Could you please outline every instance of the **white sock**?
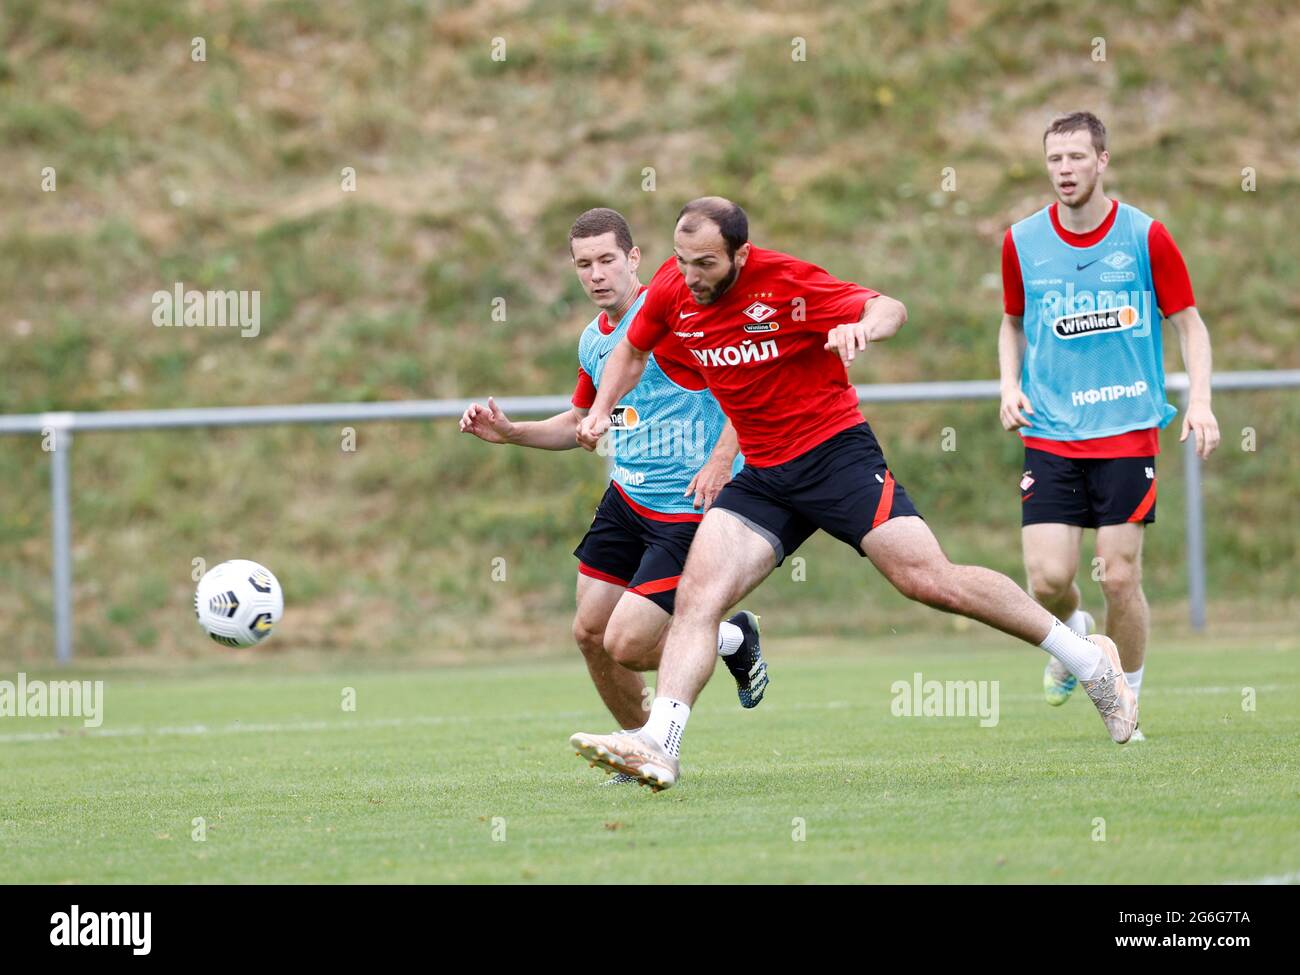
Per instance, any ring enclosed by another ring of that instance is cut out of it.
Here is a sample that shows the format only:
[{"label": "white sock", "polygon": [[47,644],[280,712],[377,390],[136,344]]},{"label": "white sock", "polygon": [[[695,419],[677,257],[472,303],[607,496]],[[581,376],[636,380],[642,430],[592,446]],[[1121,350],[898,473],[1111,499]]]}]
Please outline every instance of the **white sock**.
[{"label": "white sock", "polygon": [[735,653],[743,643],[744,639],[743,631],[735,624],[724,621],[719,624],[718,637],[718,654],[725,657]]},{"label": "white sock", "polygon": [[1076,633],[1081,636],[1086,636],[1086,619],[1082,607],[1079,607],[1064,621],[1066,626]]},{"label": "white sock", "polygon": [[1125,672],[1125,678],[1137,699],[1140,695],[1140,691],[1143,678],[1144,665],[1133,672]]},{"label": "white sock", "polygon": [[653,702],[649,718],[641,732],[652,738],[674,758],[679,757],[681,740],[690,712],[689,706],[680,701],[663,697],[656,697]]},{"label": "white sock", "polygon": [[1054,619],[1051,630],[1040,646],[1059,661],[1079,679],[1093,679],[1103,671],[1106,665],[1106,657],[1097,645],[1074,632],[1059,620]]}]

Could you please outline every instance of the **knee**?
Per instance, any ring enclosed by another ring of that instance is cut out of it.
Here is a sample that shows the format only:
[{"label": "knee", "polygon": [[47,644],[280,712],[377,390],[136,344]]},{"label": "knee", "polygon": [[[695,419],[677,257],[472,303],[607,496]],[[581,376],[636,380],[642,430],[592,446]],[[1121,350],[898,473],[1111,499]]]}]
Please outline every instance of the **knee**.
[{"label": "knee", "polygon": [[1124,599],[1140,589],[1141,579],[1140,567],[1135,561],[1128,559],[1114,559],[1103,562],[1099,583],[1106,599],[1111,602]]},{"label": "knee", "polygon": [[631,627],[621,626],[615,621],[608,626],[604,635],[604,650],[614,662],[630,669],[639,669],[648,649],[644,636]]},{"label": "knee", "polygon": [[605,653],[604,639],[605,635],[604,630],[594,628],[580,617],[574,619],[573,630],[573,637],[584,657],[588,658]]},{"label": "knee", "polygon": [[1041,562],[1028,564],[1028,579],[1030,592],[1035,599],[1042,603],[1054,603],[1066,598],[1074,582],[1074,567],[1064,563]]}]

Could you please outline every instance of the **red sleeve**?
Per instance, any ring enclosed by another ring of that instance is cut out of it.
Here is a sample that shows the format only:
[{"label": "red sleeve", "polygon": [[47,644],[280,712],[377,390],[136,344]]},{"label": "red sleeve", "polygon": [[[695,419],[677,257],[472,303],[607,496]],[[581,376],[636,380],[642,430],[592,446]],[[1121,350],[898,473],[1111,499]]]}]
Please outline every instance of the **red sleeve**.
[{"label": "red sleeve", "polygon": [[669,333],[670,326],[665,305],[675,282],[671,275],[677,274],[674,259],[669,258],[656,272],[650,283],[642,306],[627,332],[627,340],[640,351],[650,351]]},{"label": "red sleeve", "polygon": [[1184,259],[1168,230],[1159,221],[1153,221],[1148,232],[1148,247],[1157,302],[1164,317],[1168,317],[1196,304],[1190,279]]},{"label": "red sleeve", "polygon": [[588,409],[593,405],[596,394],[596,389],[590,375],[579,366],[576,386],[571,399],[572,404],[579,409]]},{"label": "red sleeve", "polygon": [[818,266],[801,262],[795,274],[794,288],[798,293],[795,300],[801,298],[807,303],[806,318],[812,327],[829,329],[840,323],[860,321],[865,306],[869,300],[880,295],[877,291],[855,283],[839,279]]},{"label": "red sleeve", "polygon": [[1002,272],[1004,313],[1014,316],[1023,316],[1025,308],[1024,288],[1019,259],[1011,231],[1008,228],[1002,246]]}]

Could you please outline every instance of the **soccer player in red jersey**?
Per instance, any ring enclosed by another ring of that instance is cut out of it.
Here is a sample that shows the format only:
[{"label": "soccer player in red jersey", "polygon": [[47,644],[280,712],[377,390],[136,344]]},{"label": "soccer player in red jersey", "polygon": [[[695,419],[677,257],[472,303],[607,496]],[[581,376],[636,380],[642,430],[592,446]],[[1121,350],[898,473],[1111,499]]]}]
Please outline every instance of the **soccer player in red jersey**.
[{"label": "soccer player in red jersey", "polygon": [[[579,559],[573,632],[598,693],[622,728],[638,729],[646,719],[643,671],[655,669],[674,606],[677,583],[702,514],[738,466],[736,436],[694,366],[657,354],[625,405],[639,414],[639,423],[610,442],[615,468],[589,530],[573,554]],[[640,255],[625,217],[610,208],[595,208],[580,215],[569,231],[569,253],[581,285],[599,313],[583,330],[578,347],[578,379],[570,409],[542,421],[513,422],[491,397],[485,406],[472,402],[461,417],[460,430],[489,443],[552,450],[576,449],[576,428],[596,396],[606,360],[642,308],[645,289],[639,278]],[[757,616],[744,610],[718,626],[717,651],[735,678],[741,706],[750,709],[762,701],[768,678],[761,652]]]},{"label": "soccer player in red jersey", "polygon": [[576,431],[580,444],[593,450],[620,396],[635,385],[650,351],[680,343],[700,370],[738,435],[746,466],[720,493],[695,535],[679,585],[676,612],[662,656],[656,696],[645,728],[613,735],[575,734],[570,741],[581,756],[661,790],[675,784],[679,774],[678,751],[690,709],[713,670],[711,635],[724,614],[819,528],[847,543],[872,563],[905,596],[942,610],[967,615],[1045,649],[1081,679],[1115,742],[1127,741],[1136,722],[1136,700],[1122,676],[1116,645],[1105,636],[1081,637],[1057,620],[1009,578],[985,568],[951,564],[891,471],[858,405],[846,368],[869,344],[890,338],[907,320],[903,303],[785,254],[751,245],[745,211],[726,199],[706,196],[685,205],[674,231],[674,256],[654,274],[640,316],[610,357],[598,395]]},{"label": "soccer player in red jersey", "polygon": [[[1056,118],[1044,134],[1045,162],[1057,200],[1006,231],[1003,247],[1004,312],[998,342],[1002,392],[1001,420],[1005,430],[1021,430],[1026,457],[1020,478],[1023,554],[1032,596],[1081,635],[1091,629],[1092,617],[1082,610],[1076,579],[1083,528],[1096,529],[1095,549],[1106,606],[1106,630],[1117,643],[1128,684],[1140,696],[1150,615],[1140,580],[1144,525],[1155,521],[1158,433],[1177,413],[1166,400],[1161,339],[1161,315],[1176,327],[1190,383],[1189,407],[1182,423],[1181,440],[1194,434],[1198,456],[1207,458],[1219,442],[1218,424],[1211,409],[1211,343],[1197,308],[1185,263],[1168,230],[1138,209],[1105,196],[1101,180],[1109,162],[1104,124],[1092,113],[1077,112]],[[1052,659],[1044,670],[1044,690],[1048,703],[1060,706],[1074,689],[1076,678]]]}]

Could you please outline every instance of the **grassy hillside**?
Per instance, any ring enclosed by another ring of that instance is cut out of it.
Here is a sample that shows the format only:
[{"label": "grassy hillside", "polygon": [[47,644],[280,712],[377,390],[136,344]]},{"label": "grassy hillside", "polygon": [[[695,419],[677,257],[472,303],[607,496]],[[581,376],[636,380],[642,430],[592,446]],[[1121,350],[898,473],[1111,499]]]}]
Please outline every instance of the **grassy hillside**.
[{"label": "grassy hillside", "polygon": [[[586,306],[567,259],[565,230],[584,207],[611,204],[627,214],[652,265],[666,255],[672,218],[684,200],[705,191],[732,195],[749,209],[756,238],[906,300],[911,324],[854,370],[858,382],[993,376],[998,246],[1004,227],[1046,201],[1037,148],[1044,122],[1056,109],[1091,106],[1113,130],[1109,190],[1162,218],[1185,251],[1220,369],[1300,367],[1296,342],[1300,20],[1292,5],[986,3],[726,4],[665,12],[652,2],[174,3],[5,1],[0,30],[0,413],[567,392]],[[598,459],[487,448],[443,426],[363,426],[355,453],[340,450],[341,430],[320,428],[79,436],[73,456],[79,652],[205,653],[189,615],[192,560],[247,556],[271,564],[285,584],[291,609],[275,645],[402,649],[438,646],[485,652],[510,641],[563,645],[575,544],[603,487]],[[1292,503],[1300,485],[1295,394],[1247,394],[1218,399],[1225,448],[1206,472],[1217,623],[1284,618],[1297,587]],[[990,405],[873,410],[890,460],[953,554],[1017,571],[1016,452]],[[47,459],[34,439],[0,440],[0,616],[12,655],[49,654]],[[847,631],[951,625],[905,606],[840,545],[823,540],[809,546],[807,583],[778,575],[757,594],[777,628]],[[261,291],[262,334],[242,339],[234,329],[155,329],[149,295],[174,286]],[[1149,575],[1162,619],[1177,619],[1182,592],[1181,485],[1172,431],[1166,432],[1159,530],[1149,534]],[[942,428],[957,430],[958,451],[940,451]],[[1243,427],[1257,431],[1259,450],[1241,451]],[[956,192],[939,190],[945,166],[956,170]],[[506,558],[507,580],[491,581],[495,557]],[[1242,168],[1255,170],[1257,191],[1242,191]],[[44,168],[53,167],[58,189],[42,192]],[[193,39],[204,39],[206,61],[192,61]],[[506,322],[492,320],[494,300],[505,299]]]}]

